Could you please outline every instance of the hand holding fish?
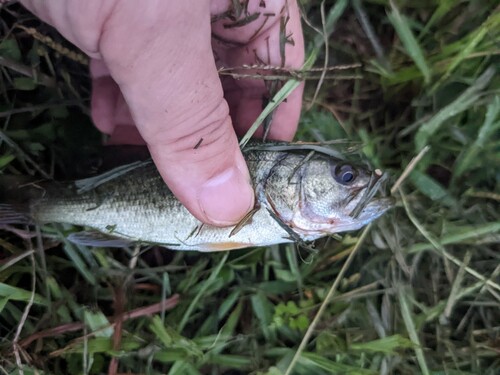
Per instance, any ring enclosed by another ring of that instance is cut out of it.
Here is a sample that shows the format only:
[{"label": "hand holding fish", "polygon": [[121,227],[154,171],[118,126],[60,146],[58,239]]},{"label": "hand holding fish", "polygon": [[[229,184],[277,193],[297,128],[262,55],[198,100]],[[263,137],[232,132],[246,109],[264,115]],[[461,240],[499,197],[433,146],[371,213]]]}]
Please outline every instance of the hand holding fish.
[{"label": "hand holding fish", "polygon": [[[237,66],[260,63],[297,68],[301,66],[304,56],[299,10],[295,0],[251,0],[234,20],[219,16],[236,14],[231,1],[215,0],[208,2],[195,0],[171,1],[150,0],[141,3],[130,0],[107,0],[91,2],[75,0],[22,0],[24,5],[45,21],[53,25],[67,38],[92,58],[91,71],[93,79],[92,116],[97,128],[111,135],[109,142],[135,144],[145,142],[161,175],[171,190],[193,215],[203,222],[219,226],[237,223],[254,205],[254,195],[245,161],[239,149],[236,134],[245,132],[261,111],[265,87],[263,81],[224,79],[221,83],[216,66]],[[271,139],[290,140],[294,135],[300,113],[302,90],[301,86],[277,109],[269,135]],[[281,40],[284,33],[288,41]]]}]

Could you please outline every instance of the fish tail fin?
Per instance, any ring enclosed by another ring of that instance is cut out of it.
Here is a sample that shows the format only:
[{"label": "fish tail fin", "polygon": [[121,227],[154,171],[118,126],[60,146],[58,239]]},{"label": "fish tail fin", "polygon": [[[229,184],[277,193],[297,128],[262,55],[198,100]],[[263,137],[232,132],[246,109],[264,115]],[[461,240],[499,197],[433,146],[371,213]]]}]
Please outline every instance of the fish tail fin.
[{"label": "fish tail fin", "polygon": [[0,225],[19,224],[29,224],[33,222],[33,219],[30,212],[30,203],[32,199],[40,195],[32,185],[34,181],[34,179],[30,177],[20,176],[0,176]]},{"label": "fish tail fin", "polygon": [[4,225],[19,224],[30,224],[33,222],[28,205],[18,204],[0,204],[0,226]]}]

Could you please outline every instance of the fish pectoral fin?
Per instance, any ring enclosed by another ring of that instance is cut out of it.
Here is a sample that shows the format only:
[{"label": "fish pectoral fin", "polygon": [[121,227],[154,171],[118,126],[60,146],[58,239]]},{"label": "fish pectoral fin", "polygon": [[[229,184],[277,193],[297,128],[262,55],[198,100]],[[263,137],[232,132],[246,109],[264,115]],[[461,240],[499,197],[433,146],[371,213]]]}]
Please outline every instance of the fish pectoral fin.
[{"label": "fish pectoral fin", "polygon": [[240,220],[232,230],[229,235],[229,237],[231,237],[235,235],[246,225],[251,223],[253,217],[257,211],[261,208],[258,206],[256,206]]},{"label": "fish pectoral fin", "polygon": [[134,241],[117,237],[112,235],[106,234],[92,230],[84,231],[72,233],[67,237],[68,240],[78,245],[88,246],[95,247],[105,247],[122,248],[127,247],[134,243]]}]

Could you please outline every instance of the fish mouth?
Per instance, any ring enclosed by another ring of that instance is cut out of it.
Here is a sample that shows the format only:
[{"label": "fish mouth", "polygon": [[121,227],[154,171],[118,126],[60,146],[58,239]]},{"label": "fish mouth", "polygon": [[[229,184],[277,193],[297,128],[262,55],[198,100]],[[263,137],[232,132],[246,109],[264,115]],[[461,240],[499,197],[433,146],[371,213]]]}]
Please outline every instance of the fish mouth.
[{"label": "fish mouth", "polygon": [[353,230],[359,229],[378,218],[394,205],[394,200],[390,198],[374,198],[383,183],[388,176],[377,169],[373,172],[365,189],[361,192],[357,203],[349,214],[349,219],[346,220],[345,225],[346,229],[342,229],[342,231]]},{"label": "fish mouth", "polygon": [[[352,203],[357,202],[354,207],[350,211],[349,217],[350,216],[354,219],[358,219],[361,215],[366,216],[376,211],[377,203],[384,199],[373,199],[379,190],[383,182],[386,180],[387,176],[377,169],[371,174],[370,179],[367,185],[363,189],[359,190],[355,196],[353,197],[352,201],[347,204],[346,208],[350,206]],[[363,214],[366,208],[371,205],[373,206],[369,209]],[[376,217],[381,215],[385,210],[381,214]]]},{"label": "fish mouth", "polygon": [[327,217],[319,216],[307,207],[303,207],[299,215],[289,224],[293,224],[293,230],[299,233],[307,240],[313,240],[323,236],[335,233],[358,230],[367,225],[384,214],[387,210],[393,206],[393,199],[384,197],[375,197],[387,177],[378,169],[371,173],[368,183],[364,186],[352,190],[351,196],[343,205],[337,214],[332,217]]},{"label": "fish mouth", "polygon": [[393,206],[394,200],[390,198],[381,198],[373,200],[363,207],[354,220],[362,223],[363,226],[378,218]]},{"label": "fish mouth", "polygon": [[[370,177],[370,179],[366,187],[358,192],[352,200],[346,207],[346,211],[350,213],[340,219],[335,228],[337,232],[342,232],[360,229],[378,218],[394,205],[394,200],[390,198],[374,198],[387,176],[379,170],[375,170]],[[351,204],[355,207],[348,208]]]},{"label": "fish mouth", "polygon": [[[382,215],[393,206],[393,199],[384,197],[380,198],[374,198],[386,176],[381,171],[377,170],[372,173],[368,182],[365,186],[353,189],[351,195],[347,201],[342,202],[335,212],[330,216],[325,217],[316,213],[308,204],[307,199],[302,199],[299,203],[299,210],[288,220],[284,220],[283,224],[288,226],[291,230],[299,235],[303,240],[310,241],[329,235],[336,233],[358,230],[367,225]],[[278,212],[274,209],[275,214],[283,221]]]},{"label": "fish mouth", "polygon": [[319,223],[313,228],[302,228],[295,223],[294,224],[294,231],[300,232],[305,240],[314,240],[320,237],[337,233],[358,230],[367,225],[381,216],[394,205],[394,200],[390,198],[381,198],[377,199],[373,199],[362,207],[355,218],[351,215],[342,215],[332,222],[319,224]]},{"label": "fish mouth", "polygon": [[394,205],[394,201],[390,198],[380,198],[378,199],[373,199],[362,207],[355,218],[351,215],[340,218],[333,228],[335,232],[343,232],[357,230],[362,228],[381,216]]}]

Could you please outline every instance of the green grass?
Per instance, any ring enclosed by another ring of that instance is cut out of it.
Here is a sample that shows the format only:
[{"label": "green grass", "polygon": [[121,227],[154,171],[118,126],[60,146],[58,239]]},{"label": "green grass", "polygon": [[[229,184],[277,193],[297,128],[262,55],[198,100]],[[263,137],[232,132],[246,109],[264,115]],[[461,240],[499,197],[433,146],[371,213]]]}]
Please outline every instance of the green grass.
[{"label": "green grass", "polygon": [[[497,374],[500,370],[500,261],[500,9],[495,0],[398,1],[326,1],[322,13],[320,1],[302,2],[303,15],[320,33],[305,25],[309,61],[321,70],[302,73],[317,78],[308,80],[298,140],[349,139],[374,166],[389,172],[397,206],[366,230],[318,242],[316,252],[288,245],[212,254],[170,251],[156,248],[119,250],[76,246],[63,239],[69,227],[48,225],[41,228],[3,228],[0,237],[0,374],[62,373],[67,374],[129,373],[174,374]],[[0,8],[0,167],[4,173],[71,178],[87,173],[97,164],[101,137],[88,120],[89,86],[85,62],[66,52],[77,52],[56,33],[14,4]],[[355,64],[347,70],[323,70],[327,50],[329,67]],[[277,97],[284,100],[292,80]]]}]

